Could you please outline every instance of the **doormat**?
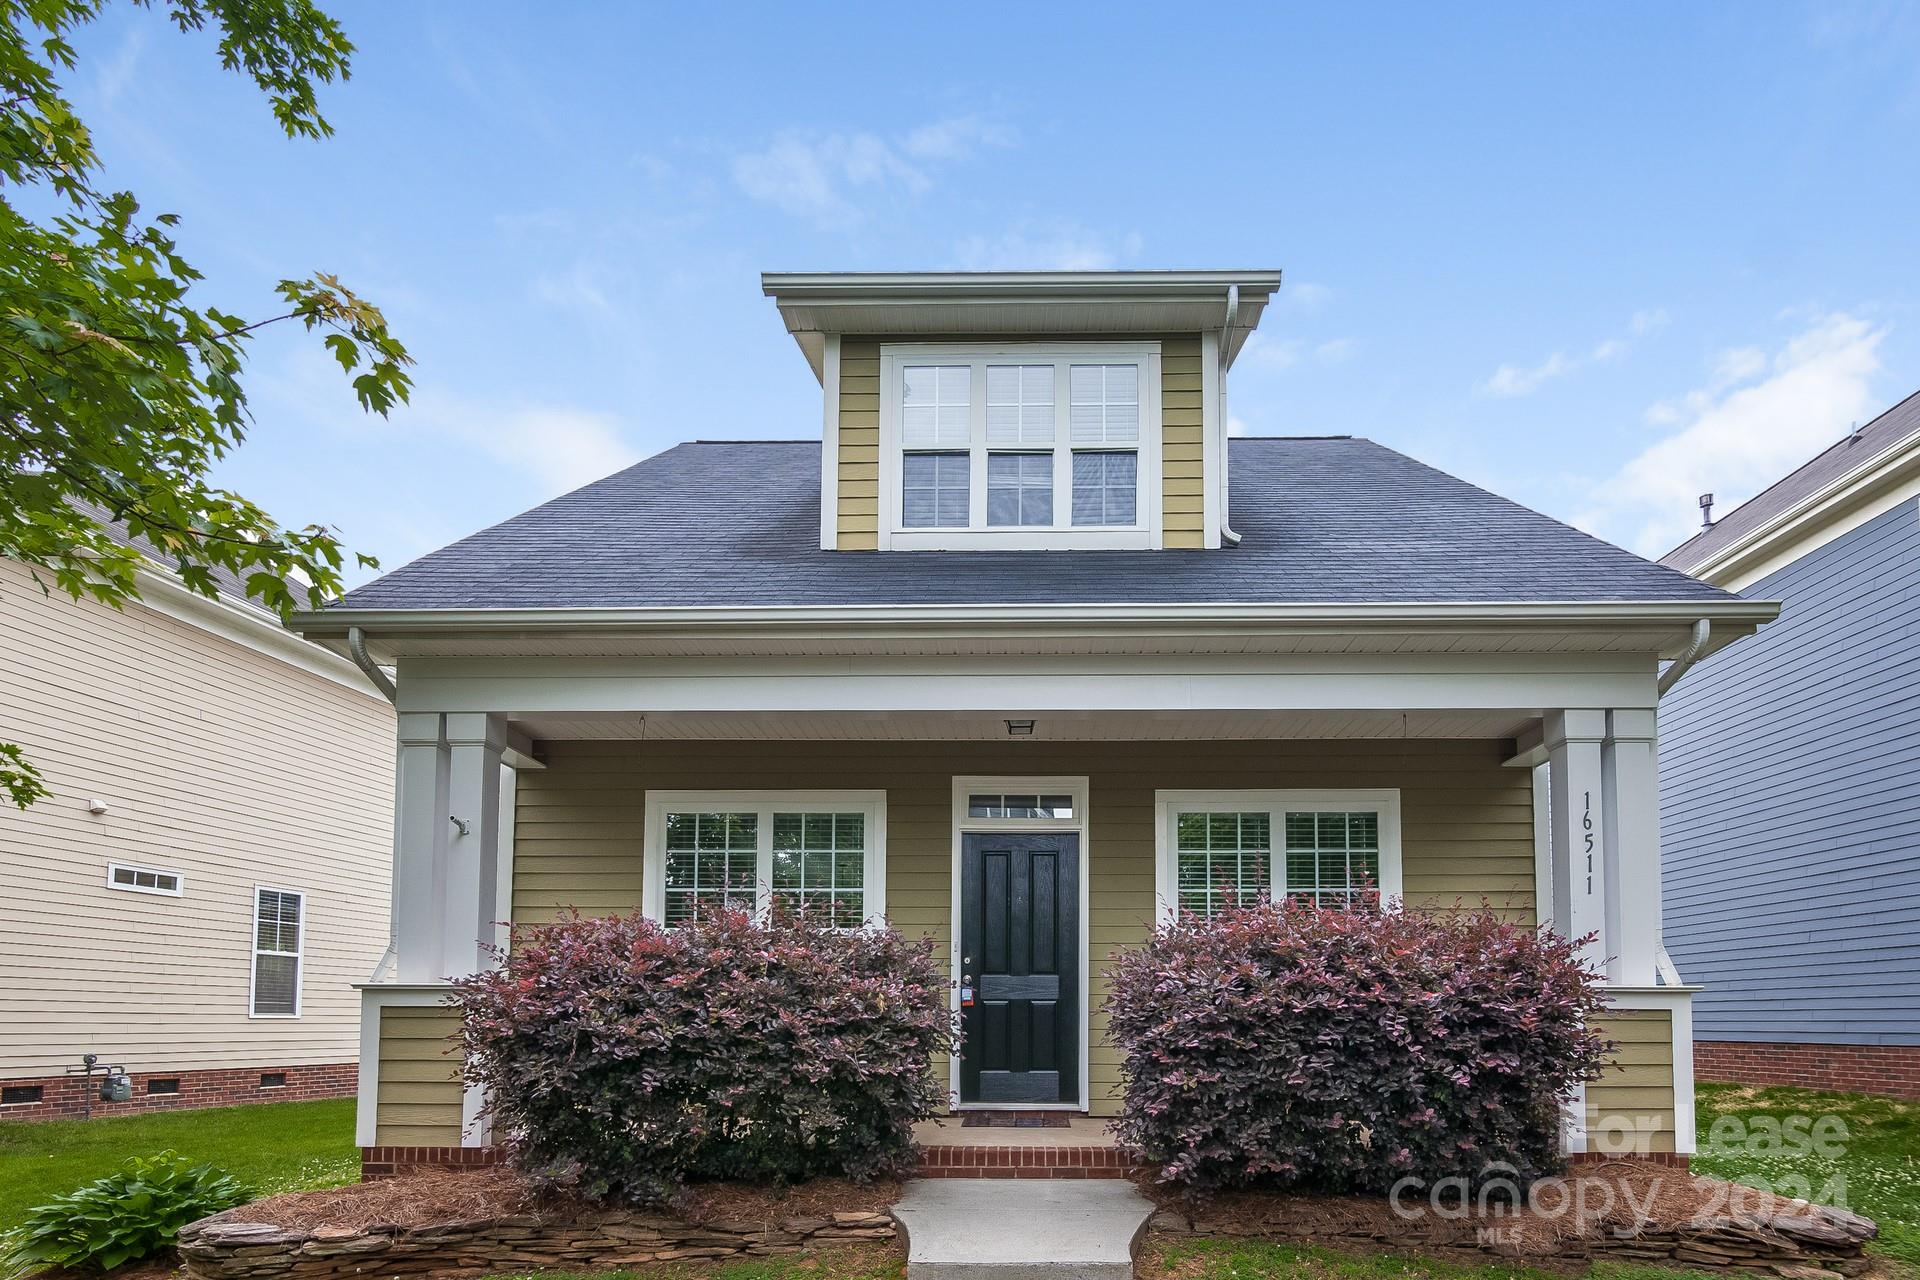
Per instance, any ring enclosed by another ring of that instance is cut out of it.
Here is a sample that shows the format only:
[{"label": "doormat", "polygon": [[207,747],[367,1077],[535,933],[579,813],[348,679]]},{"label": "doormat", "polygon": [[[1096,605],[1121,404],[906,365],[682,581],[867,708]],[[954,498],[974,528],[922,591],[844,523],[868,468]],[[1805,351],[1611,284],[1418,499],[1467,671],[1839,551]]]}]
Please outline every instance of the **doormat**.
[{"label": "doormat", "polygon": [[1070,1128],[1069,1113],[1042,1111],[985,1111],[974,1110],[962,1112],[962,1128]]}]

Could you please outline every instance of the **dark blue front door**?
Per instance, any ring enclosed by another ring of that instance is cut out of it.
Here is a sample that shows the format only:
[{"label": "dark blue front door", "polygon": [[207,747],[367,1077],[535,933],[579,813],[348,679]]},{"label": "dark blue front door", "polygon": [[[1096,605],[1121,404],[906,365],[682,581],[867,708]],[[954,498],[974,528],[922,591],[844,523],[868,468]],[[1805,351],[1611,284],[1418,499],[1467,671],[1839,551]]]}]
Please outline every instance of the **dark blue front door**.
[{"label": "dark blue front door", "polygon": [[968,833],[963,836],[961,926],[962,986],[972,990],[972,1004],[962,1006],[961,1101],[969,1103],[1079,1103],[1080,984],[1078,834]]}]

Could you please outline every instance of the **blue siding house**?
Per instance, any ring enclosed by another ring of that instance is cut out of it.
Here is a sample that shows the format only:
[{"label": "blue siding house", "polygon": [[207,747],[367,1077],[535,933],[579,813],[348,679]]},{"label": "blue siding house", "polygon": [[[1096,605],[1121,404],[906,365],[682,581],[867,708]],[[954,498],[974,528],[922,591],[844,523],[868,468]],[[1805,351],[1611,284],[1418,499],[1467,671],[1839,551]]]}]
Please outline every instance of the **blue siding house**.
[{"label": "blue siding house", "polygon": [[1755,636],[1703,660],[1669,693],[1660,710],[1660,758],[1666,945],[1685,980],[1706,987],[1694,1002],[1697,1077],[1920,1096],[1920,394],[1848,436],[1671,553],[1662,561],[1751,598],[1782,601],[1780,618]]}]

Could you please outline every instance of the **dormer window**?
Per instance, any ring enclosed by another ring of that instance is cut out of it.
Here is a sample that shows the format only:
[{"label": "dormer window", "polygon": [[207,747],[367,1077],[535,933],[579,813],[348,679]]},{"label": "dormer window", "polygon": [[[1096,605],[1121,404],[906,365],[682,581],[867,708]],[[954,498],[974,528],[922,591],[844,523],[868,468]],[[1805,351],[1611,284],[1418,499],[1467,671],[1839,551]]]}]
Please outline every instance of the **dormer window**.
[{"label": "dormer window", "polygon": [[881,546],[899,549],[1145,548],[1156,545],[1160,438],[1159,343],[888,344],[880,346]]}]

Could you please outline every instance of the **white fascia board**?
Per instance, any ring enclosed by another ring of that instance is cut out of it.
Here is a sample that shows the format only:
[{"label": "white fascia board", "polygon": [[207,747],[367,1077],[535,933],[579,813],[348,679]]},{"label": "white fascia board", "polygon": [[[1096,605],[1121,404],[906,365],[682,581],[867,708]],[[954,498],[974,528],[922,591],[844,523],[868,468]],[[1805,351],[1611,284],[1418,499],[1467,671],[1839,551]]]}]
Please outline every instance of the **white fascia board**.
[{"label": "white fascia board", "polygon": [[1920,432],[1881,453],[1685,570],[1692,576],[1736,591],[1784,564],[1817,549],[1891,507],[1915,497],[1920,484]]},{"label": "white fascia board", "polygon": [[138,604],[168,617],[339,684],[377,700],[385,701],[352,661],[282,626],[276,617],[256,607],[236,603],[224,596],[209,598],[185,586],[177,577],[160,569],[138,569]]},{"label": "white fascia board", "polygon": [[763,294],[770,297],[795,300],[984,297],[1127,297],[1190,294],[1198,290],[1224,291],[1233,284],[1252,292],[1272,292],[1281,286],[1281,271],[1274,269],[1219,269],[1192,271],[1113,271],[794,273],[762,273]]}]

